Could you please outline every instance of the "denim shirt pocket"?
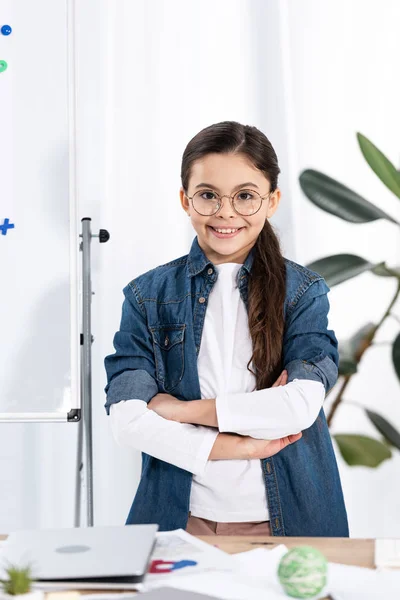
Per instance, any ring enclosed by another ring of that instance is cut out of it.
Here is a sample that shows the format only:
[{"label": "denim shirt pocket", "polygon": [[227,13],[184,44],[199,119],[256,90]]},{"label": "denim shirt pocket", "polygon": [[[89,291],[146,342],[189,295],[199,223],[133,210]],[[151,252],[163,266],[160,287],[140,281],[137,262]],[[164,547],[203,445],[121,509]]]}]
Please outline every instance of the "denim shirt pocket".
[{"label": "denim shirt pocket", "polygon": [[184,340],[186,324],[163,324],[165,325],[155,326],[149,328],[152,334],[156,369],[156,375],[158,382],[162,385],[166,392],[172,391],[179,383],[182,379],[184,372]]}]

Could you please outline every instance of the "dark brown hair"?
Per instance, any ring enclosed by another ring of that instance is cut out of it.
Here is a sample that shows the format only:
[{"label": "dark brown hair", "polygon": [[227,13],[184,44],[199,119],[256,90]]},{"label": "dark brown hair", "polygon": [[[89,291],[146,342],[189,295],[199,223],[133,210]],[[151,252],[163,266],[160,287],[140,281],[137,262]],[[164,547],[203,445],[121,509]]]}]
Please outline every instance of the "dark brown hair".
[{"label": "dark brown hair", "polygon": [[[255,255],[248,284],[248,320],[253,349],[253,354],[247,366],[249,370],[252,361],[256,380],[256,389],[263,389],[272,385],[282,371],[282,349],[284,326],[284,304],[286,283],[284,259],[282,255],[278,238],[268,220],[257,238],[255,246]],[[187,193],[192,163],[210,153],[239,153],[246,156],[253,165],[264,174],[270,183],[271,193],[277,188],[278,176],[280,171],[276,154],[270,142],[264,134],[255,127],[231,121],[224,121],[210,126],[202,130],[190,140],[183,154],[181,170],[182,187]]]}]

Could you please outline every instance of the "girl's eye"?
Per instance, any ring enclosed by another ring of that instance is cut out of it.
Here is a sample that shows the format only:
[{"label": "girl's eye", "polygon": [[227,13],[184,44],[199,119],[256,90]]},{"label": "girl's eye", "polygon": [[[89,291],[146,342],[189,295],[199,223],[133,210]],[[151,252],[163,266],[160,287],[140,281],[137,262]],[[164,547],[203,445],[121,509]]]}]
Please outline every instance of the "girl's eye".
[{"label": "girl's eye", "polygon": [[241,191],[237,196],[237,198],[241,201],[251,200],[255,197],[254,196],[251,192],[247,191]]},{"label": "girl's eye", "polygon": [[216,199],[216,196],[214,192],[208,191],[206,191],[201,193],[201,197],[206,200],[212,200]]}]

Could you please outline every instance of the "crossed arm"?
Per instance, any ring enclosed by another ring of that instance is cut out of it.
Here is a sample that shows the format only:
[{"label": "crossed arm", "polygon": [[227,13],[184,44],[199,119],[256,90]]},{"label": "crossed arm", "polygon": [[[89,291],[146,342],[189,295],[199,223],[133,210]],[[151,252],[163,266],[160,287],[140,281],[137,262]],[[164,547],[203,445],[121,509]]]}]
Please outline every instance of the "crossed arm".
[{"label": "crossed arm", "polygon": [[[208,458],[209,460],[242,458],[251,459],[271,456],[302,437],[301,430],[310,426],[316,418],[324,400],[324,389],[321,383],[305,381],[289,385],[290,390],[282,388],[287,385],[287,372],[285,369],[270,389],[257,392],[237,394],[230,394],[216,398],[183,402],[168,394],[158,394],[148,403],[148,408],[158,414],[162,418],[181,423],[200,425],[218,429],[219,433]],[[274,420],[274,410],[278,417]],[[274,391],[271,388],[281,388]]]},{"label": "crossed arm", "polygon": [[152,351],[152,342],[143,313],[131,288],[126,291],[127,297],[124,303],[120,330],[114,338],[115,354],[105,358],[108,377],[106,410],[110,410],[112,428],[118,444],[135,448],[193,473],[202,473],[208,460],[241,458],[249,459],[270,457],[301,437],[301,431],[311,426],[319,414],[326,391],[332,387],[337,378],[337,341],[333,332],[327,329],[327,316],[329,305],[326,294],[328,288],[321,280],[309,287],[288,318],[285,334],[283,363],[288,372],[288,385],[285,374],[270,388],[242,394],[227,394],[208,399],[181,401],[167,394],[157,394],[156,374]]},{"label": "crossed arm", "polygon": [[188,402],[183,402],[168,394],[158,394],[149,402],[148,407],[164,418],[182,423],[188,423],[218,428],[220,432],[231,432],[243,435],[248,435],[257,439],[274,439],[298,432],[311,426],[317,417],[323,403],[325,392],[323,385],[316,381],[295,380],[287,385],[287,372],[284,370],[272,388],[246,393],[226,394],[220,395],[216,398],[196,400]]},{"label": "crossed arm", "polygon": [[[156,394],[148,404],[137,400],[122,402],[112,406],[111,415],[114,435],[119,445],[135,447],[153,456],[196,474],[203,473],[208,460],[235,459],[259,459],[271,456],[302,437],[301,430],[310,426],[317,416],[324,398],[324,389],[321,383],[305,381],[287,384],[287,374],[285,370],[272,387],[262,391],[243,394],[228,394],[224,398],[193,400],[187,403],[167,394]],[[298,392],[306,386],[301,400]]]}]

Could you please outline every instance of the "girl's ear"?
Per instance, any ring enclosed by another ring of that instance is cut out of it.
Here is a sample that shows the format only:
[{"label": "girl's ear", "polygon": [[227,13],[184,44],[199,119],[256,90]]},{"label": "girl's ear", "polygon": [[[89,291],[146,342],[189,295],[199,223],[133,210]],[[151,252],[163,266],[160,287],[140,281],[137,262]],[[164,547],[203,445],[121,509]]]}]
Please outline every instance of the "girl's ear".
[{"label": "girl's ear", "polygon": [[277,188],[271,195],[268,200],[268,203],[267,218],[271,218],[273,216],[277,209],[279,205],[281,197],[281,193],[279,188]]},{"label": "girl's ear", "polygon": [[181,187],[179,192],[180,196],[180,200],[182,207],[188,215],[189,217],[189,209],[190,207],[188,198],[186,197],[184,189]]}]

